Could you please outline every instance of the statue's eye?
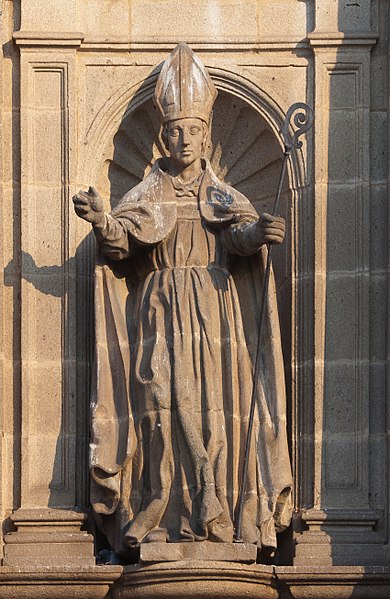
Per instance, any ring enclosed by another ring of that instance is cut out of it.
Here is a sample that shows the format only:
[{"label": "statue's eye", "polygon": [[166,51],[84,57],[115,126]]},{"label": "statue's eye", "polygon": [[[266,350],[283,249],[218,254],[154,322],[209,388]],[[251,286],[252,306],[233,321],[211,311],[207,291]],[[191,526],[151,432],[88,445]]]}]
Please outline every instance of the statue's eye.
[{"label": "statue's eye", "polygon": [[171,137],[178,137],[179,135],[179,129],[175,128],[173,129],[171,129],[169,133]]},{"label": "statue's eye", "polygon": [[197,127],[191,127],[190,132],[191,135],[195,135],[199,133],[200,131],[201,130]]}]

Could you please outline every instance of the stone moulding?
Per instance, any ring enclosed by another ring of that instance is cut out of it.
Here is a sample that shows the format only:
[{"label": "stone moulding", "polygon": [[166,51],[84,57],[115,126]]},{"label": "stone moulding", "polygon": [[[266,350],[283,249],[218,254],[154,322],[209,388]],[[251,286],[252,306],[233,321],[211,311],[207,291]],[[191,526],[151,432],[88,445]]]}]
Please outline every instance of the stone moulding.
[{"label": "stone moulding", "polygon": [[84,38],[84,34],[81,32],[62,32],[16,31],[13,35],[16,44],[20,46],[73,46],[77,47],[80,46]]},{"label": "stone moulding", "polygon": [[180,599],[187,597],[206,599],[228,598],[232,597],[254,599],[276,599],[280,596],[275,586],[276,580],[271,566],[249,566],[242,564],[223,562],[211,562],[199,561],[193,562],[184,561],[172,563],[157,563],[153,565],[143,566],[139,565],[125,567],[123,576],[111,591],[112,599],[150,599],[160,597],[166,597],[172,599]]},{"label": "stone moulding", "polygon": [[5,599],[78,599],[102,599],[107,596],[110,587],[122,573],[122,567],[104,566],[82,567],[47,567],[22,569],[3,566],[0,570],[0,598]]},{"label": "stone moulding", "polygon": [[181,599],[188,597],[203,599],[233,598],[260,599],[376,599],[388,599],[390,595],[390,567],[312,567],[248,565],[225,562],[177,562],[130,566],[58,567],[23,568],[0,567],[0,598],[5,599],[146,599],[157,598]]},{"label": "stone moulding", "polygon": [[376,32],[371,31],[365,32],[355,32],[351,33],[337,32],[333,32],[313,31],[308,34],[308,39],[310,46],[322,47],[343,46],[374,46],[380,35]]},{"label": "stone moulding", "polygon": [[161,563],[145,566],[129,566],[124,568],[124,574],[114,585],[109,599],[148,599],[162,597],[173,599],[181,599],[187,596],[203,599],[231,598],[264,599],[344,599],[351,597],[365,599],[387,599],[390,595],[390,569],[386,567],[327,567],[276,567],[261,565],[248,565],[217,562],[183,562],[170,563]]},{"label": "stone moulding", "polygon": [[[112,37],[108,40],[106,36],[100,36],[86,37],[83,32],[56,32],[19,30],[13,33],[13,38],[18,46],[73,46],[78,47],[82,50],[127,51],[159,51],[170,52],[178,41],[170,38],[156,40],[152,39],[134,40],[119,36]],[[266,37],[260,41],[250,40],[210,42],[201,39],[187,40],[194,51],[212,51],[221,50],[230,52],[245,51],[289,51],[299,49],[309,49],[308,39],[295,36]]]},{"label": "stone moulding", "polygon": [[286,589],[286,594],[280,594],[281,599],[287,598],[302,599],[388,599],[390,595],[390,568],[382,566],[364,567],[355,566],[347,567],[343,566],[327,567],[314,566],[316,567],[275,567],[275,575],[281,587]]}]

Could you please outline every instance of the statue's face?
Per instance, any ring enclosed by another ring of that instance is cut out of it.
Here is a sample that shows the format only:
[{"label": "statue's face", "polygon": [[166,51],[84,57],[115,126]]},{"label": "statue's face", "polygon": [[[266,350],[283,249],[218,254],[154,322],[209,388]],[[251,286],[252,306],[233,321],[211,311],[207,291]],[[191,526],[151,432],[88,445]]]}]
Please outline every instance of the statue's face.
[{"label": "statue's face", "polygon": [[168,147],[171,157],[177,164],[183,168],[187,167],[202,157],[203,144],[207,134],[207,125],[201,119],[195,118],[186,118],[170,121],[167,125],[166,132]]}]

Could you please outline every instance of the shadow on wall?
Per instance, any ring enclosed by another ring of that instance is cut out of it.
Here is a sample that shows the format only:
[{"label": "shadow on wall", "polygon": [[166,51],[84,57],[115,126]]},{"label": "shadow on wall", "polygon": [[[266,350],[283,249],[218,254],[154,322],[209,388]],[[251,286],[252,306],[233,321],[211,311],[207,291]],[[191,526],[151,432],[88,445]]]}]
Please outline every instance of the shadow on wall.
[{"label": "shadow on wall", "polygon": [[[69,259],[65,265],[38,266],[32,256],[25,252],[20,252],[21,266],[23,279],[34,286],[40,293],[63,299],[64,285],[53,284],[53,281],[63,281],[65,276],[64,272],[75,274],[78,282],[77,293],[83,297],[85,301],[79,302],[75,312],[75,306],[67,302],[67,311],[64,315],[63,328],[65,332],[70,330],[70,322],[76,320],[76,328],[77,357],[76,362],[78,394],[78,401],[70,407],[67,403],[71,402],[71,397],[64,397],[61,406],[61,429],[58,436],[54,460],[49,502],[50,507],[60,508],[64,506],[63,483],[64,467],[75,473],[75,505],[84,508],[88,505],[88,469],[89,405],[91,369],[93,357],[93,290],[90,265],[94,263],[94,251],[95,241],[91,232],[79,246],[74,257]],[[6,286],[13,286],[15,265],[12,260],[4,270],[4,282]],[[76,428],[70,431],[68,411],[75,409]],[[75,464],[70,464],[68,455],[75,455]],[[74,451],[68,452],[69,445]],[[63,368],[70,367],[64,363]]]},{"label": "shadow on wall", "polygon": [[[3,471],[2,482],[12,487],[12,491],[9,495],[12,502],[11,506],[5,501],[6,493],[4,491],[0,504],[0,510],[11,508],[15,509],[20,506],[21,492],[20,478],[21,474],[21,339],[20,331],[21,321],[20,303],[21,299],[20,264],[21,239],[20,182],[21,176],[20,169],[21,161],[20,150],[21,146],[20,139],[20,111],[16,108],[20,107],[20,53],[11,40],[2,45],[4,59],[12,65],[12,105],[14,109],[12,115],[12,210],[13,216],[11,237],[13,241],[13,257],[12,266],[9,270],[8,285],[13,287],[11,303],[13,307],[12,322],[12,351],[13,373],[12,385],[13,395],[9,400],[13,402],[9,404],[12,411],[13,435],[12,459],[13,465],[9,472],[10,479],[6,479]],[[21,25],[21,13],[20,2],[12,5],[13,15],[13,31],[19,30]],[[3,533],[8,532],[9,518],[3,522]]]}]

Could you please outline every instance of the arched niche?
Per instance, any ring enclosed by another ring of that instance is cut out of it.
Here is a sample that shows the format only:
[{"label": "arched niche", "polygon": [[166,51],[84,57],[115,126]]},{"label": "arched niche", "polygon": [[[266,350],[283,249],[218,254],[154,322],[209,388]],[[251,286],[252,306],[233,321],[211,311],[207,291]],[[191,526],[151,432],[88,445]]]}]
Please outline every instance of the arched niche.
[{"label": "arched niche", "polygon": [[[265,120],[249,105],[243,100],[224,91],[220,91],[214,106],[213,117],[208,146],[205,153],[218,177],[225,180],[249,198],[258,208],[272,204],[280,172],[282,150],[274,133]],[[133,110],[127,109],[113,138],[107,139],[102,151],[96,182],[100,192],[114,206],[126,192],[140,182],[150,170],[154,161],[167,153],[161,138],[159,119],[151,97]],[[285,180],[284,191],[288,190],[288,180]]]},{"label": "arched niche", "polygon": [[[235,73],[221,69],[209,68],[210,73],[219,92],[214,106],[212,132],[207,155],[216,174],[242,191],[255,203],[273,197],[277,187],[271,185],[279,175],[283,146],[279,132],[284,122],[285,110],[266,92],[252,82]],[[159,71],[158,67],[150,76],[130,87],[125,86],[114,94],[101,108],[95,116],[86,133],[84,141],[86,149],[79,173],[79,181],[93,181],[100,186],[101,194],[114,205],[120,196],[141,180],[150,169],[152,162],[166,152],[159,134],[160,127],[157,112],[153,104],[153,95]],[[299,190],[304,186],[305,167],[301,153],[293,152],[284,189]]]}]

